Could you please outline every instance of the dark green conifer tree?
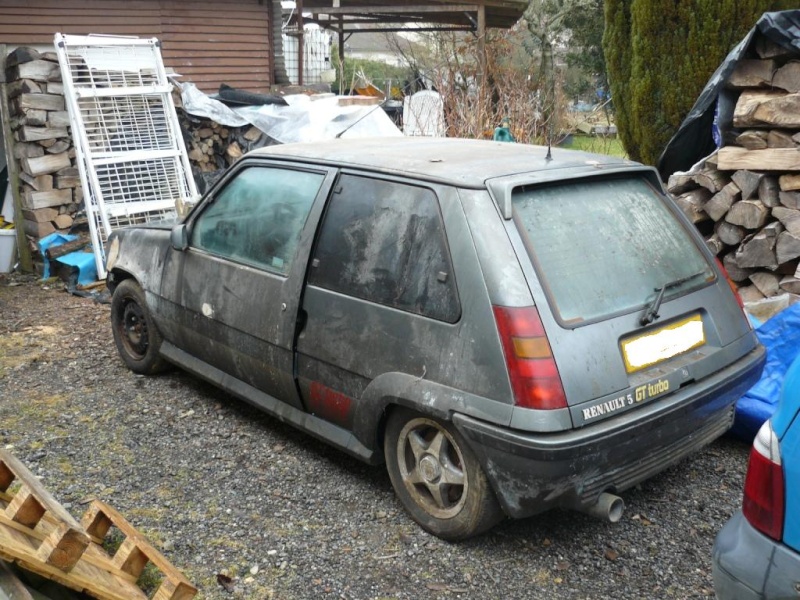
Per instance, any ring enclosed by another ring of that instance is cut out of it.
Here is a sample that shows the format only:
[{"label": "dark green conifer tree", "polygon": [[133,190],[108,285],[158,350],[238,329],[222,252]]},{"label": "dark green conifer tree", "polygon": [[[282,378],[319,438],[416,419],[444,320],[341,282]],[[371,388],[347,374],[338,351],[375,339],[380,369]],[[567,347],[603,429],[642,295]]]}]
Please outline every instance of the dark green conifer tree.
[{"label": "dark green conifer tree", "polygon": [[621,140],[631,159],[654,165],[661,152],[688,112],[710,76],[731,49],[747,32],[764,12],[794,8],[797,3],[781,0],[606,0],[604,46],[610,87],[616,112],[616,122]]}]

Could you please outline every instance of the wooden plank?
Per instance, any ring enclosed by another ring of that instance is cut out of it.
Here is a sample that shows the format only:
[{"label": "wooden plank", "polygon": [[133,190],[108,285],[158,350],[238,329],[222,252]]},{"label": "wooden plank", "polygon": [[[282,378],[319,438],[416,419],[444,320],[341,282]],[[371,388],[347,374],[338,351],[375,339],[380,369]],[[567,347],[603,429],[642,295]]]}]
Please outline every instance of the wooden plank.
[{"label": "wooden plank", "polygon": [[[10,127],[10,113],[6,82],[0,82],[0,126],[3,130],[3,139],[7,161],[7,167],[14,205],[15,214],[22,214],[22,197],[20,193],[19,170],[18,161],[11,158],[15,156],[13,139]],[[33,262],[29,245],[23,227],[15,227],[16,235],[16,244],[20,262],[20,269],[24,272],[29,273],[33,272]],[[0,71],[5,71],[5,63],[8,47],[4,44],[0,44]],[[1,490],[6,491],[7,486]]]},{"label": "wooden plank", "polygon": [[778,148],[772,149],[748,150],[743,148],[728,146],[720,149],[718,154],[720,170],[736,170],[743,169],[761,171],[800,171],[800,151],[796,149],[788,149]]}]

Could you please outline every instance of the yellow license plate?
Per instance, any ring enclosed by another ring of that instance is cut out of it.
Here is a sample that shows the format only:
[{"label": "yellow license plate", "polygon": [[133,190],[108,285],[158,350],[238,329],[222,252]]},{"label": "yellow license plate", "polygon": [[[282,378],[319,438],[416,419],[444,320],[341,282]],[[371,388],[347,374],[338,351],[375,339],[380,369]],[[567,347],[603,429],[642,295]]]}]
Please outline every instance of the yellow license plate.
[{"label": "yellow license plate", "polygon": [[627,373],[635,372],[703,345],[705,338],[702,319],[700,315],[694,315],[686,319],[672,323],[657,330],[628,339],[621,342],[621,347]]}]

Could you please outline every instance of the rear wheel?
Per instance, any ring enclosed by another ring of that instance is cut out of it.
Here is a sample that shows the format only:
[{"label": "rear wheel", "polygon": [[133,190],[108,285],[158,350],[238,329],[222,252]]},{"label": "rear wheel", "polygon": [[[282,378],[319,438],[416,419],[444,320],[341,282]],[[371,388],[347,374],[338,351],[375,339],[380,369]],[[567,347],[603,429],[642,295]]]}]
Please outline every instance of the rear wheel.
[{"label": "rear wheel", "polygon": [[462,540],[486,531],[502,519],[502,511],[476,458],[459,433],[451,424],[397,407],[389,416],[384,441],[384,451],[389,475],[396,493],[405,508],[416,522],[429,532],[441,538],[452,541]]},{"label": "rear wheel", "polygon": [[140,374],[153,374],[163,371],[168,365],[158,353],[163,340],[153,321],[145,302],[144,294],[140,286],[133,279],[125,279],[117,286],[112,297],[111,310],[112,331],[119,354],[130,370]]}]

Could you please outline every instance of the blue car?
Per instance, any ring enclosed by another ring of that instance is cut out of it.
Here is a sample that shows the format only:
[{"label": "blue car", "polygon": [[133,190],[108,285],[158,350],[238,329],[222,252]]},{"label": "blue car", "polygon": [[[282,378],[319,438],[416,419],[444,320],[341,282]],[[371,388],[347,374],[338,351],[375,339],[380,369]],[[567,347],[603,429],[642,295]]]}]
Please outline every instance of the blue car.
[{"label": "blue car", "polygon": [[720,600],[734,599],[741,600],[794,599],[800,597],[800,358],[788,370],[777,412],[760,429],[753,443],[745,483],[743,506],[722,529],[716,539],[713,551],[713,572],[715,591]]}]

